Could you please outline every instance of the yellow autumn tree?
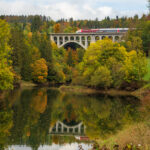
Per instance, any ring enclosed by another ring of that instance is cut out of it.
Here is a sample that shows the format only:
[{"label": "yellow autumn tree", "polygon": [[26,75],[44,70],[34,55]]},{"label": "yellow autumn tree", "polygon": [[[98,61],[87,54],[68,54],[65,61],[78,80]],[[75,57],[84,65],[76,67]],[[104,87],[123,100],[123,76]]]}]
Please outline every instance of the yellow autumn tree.
[{"label": "yellow autumn tree", "polygon": [[46,82],[48,73],[48,69],[45,59],[41,58],[42,59],[37,60],[31,65],[32,69],[32,78],[34,82],[38,83],[42,83]]},{"label": "yellow autumn tree", "polygon": [[135,50],[128,52],[125,47],[122,46],[118,43],[106,38],[106,39],[91,44],[86,51],[82,62],[77,66],[79,73],[78,77],[78,81],[76,80],[72,82],[79,82],[77,81],[81,82],[78,84],[81,84],[98,88],[107,88],[111,87],[118,88],[126,88],[128,84],[128,86],[137,88],[139,86],[138,83],[141,83],[143,78],[147,71],[147,61],[145,55],[140,51],[138,52]]}]

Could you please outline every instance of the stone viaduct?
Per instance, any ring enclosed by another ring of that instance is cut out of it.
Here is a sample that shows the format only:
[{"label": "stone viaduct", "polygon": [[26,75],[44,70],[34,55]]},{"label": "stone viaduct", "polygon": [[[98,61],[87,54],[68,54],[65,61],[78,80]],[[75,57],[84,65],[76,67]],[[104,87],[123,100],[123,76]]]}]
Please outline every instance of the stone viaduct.
[{"label": "stone viaduct", "polygon": [[111,33],[54,33],[50,34],[50,40],[56,43],[59,48],[64,46],[69,43],[76,43],[85,49],[87,49],[87,47],[91,44],[89,43],[93,43],[97,41],[97,40],[101,40],[105,38],[106,37],[110,38],[111,39],[115,42],[116,41],[121,41],[123,36],[124,36],[125,33],[113,33],[109,32]]}]

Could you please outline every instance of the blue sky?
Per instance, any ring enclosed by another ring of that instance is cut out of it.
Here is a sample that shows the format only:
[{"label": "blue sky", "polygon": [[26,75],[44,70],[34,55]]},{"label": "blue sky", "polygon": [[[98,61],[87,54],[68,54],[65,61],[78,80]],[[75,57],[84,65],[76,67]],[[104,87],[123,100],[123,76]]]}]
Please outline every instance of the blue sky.
[{"label": "blue sky", "polygon": [[71,17],[75,19],[95,19],[96,17],[100,20],[104,18],[106,17],[104,16],[109,16],[113,18],[117,15],[121,17],[122,16],[133,16],[137,13],[140,17],[143,13],[148,13],[147,6],[147,0],[0,0],[0,15],[4,15],[4,14],[8,15],[12,14],[13,15],[31,15],[37,14],[49,16],[53,19],[56,20],[61,18],[65,18],[67,19]]}]

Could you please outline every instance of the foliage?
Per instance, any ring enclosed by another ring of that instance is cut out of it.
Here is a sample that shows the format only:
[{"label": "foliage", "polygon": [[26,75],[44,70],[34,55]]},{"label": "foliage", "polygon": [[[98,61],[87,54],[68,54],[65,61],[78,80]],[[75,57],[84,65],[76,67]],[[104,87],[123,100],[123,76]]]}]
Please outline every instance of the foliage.
[{"label": "foliage", "polygon": [[144,25],[143,32],[142,33],[142,37],[141,37],[143,41],[143,45],[145,52],[149,53],[150,47],[150,21],[147,21]]},{"label": "foliage", "polygon": [[109,87],[111,85],[112,79],[109,69],[106,68],[108,67],[102,66],[101,66],[97,68],[95,72],[94,72],[92,77],[91,78],[91,82],[89,83],[93,86],[95,86],[101,88]]},{"label": "foliage", "polygon": [[0,90],[12,89],[13,87],[13,76],[12,69],[10,65],[11,64],[10,57],[10,53],[11,49],[8,44],[8,43],[10,36],[10,31],[8,23],[7,24],[4,20],[0,20]]},{"label": "foliage", "polygon": [[[34,46],[29,44],[31,43],[27,40],[25,40],[24,47],[23,51],[22,49],[22,55],[21,53],[22,57],[22,62],[21,73],[22,79],[26,81],[30,81],[32,77],[31,78],[31,74],[32,70],[31,65],[34,61],[38,59],[36,56],[39,56],[39,50],[38,52],[37,48],[33,47]],[[35,53],[37,52],[38,54]]]},{"label": "foliage", "polygon": [[[9,106],[12,108],[1,110],[0,113],[0,135],[4,135],[0,139],[0,143],[3,147],[9,145],[17,145],[19,142],[21,146],[27,144],[33,149],[37,149],[40,145],[44,144],[52,145],[52,140],[55,140],[48,133],[50,127],[53,127],[58,120],[70,125],[75,125],[82,121],[86,127],[85,131],[85,135],[89,137],[92,141],[98,140],[101,142],[105,142],[109,140],[115,139],[119,145],[121,144],[133,142],[133,144],[141,142],[141,134],[142,136],[142,145],[150,144],[149,143],[150,138],[146,138],[150,135],[149,128],[149,116],[150,112],[147,103],[145,107],[141,106],[141,101],[135,97],[127,96],[117,96],[117,97],[105,95],[97,94],[75,94],[60,92],[59,90],[46,88],[38,88],[34,89],[29,89],[15,90],[9,97],[7,106]],[[57,138],[56,141],[60,144],[68,142],[70,143],[74,141]],[[12,98],[18,101],[16,102],[12,106]],[[142,122],[143,128],[140,127]],[[125,133],[127,129],[129,133]]]},{"label": "foliage", "polygon": [[31,65],[32,69],[32,75],[33,81],[38,83],[42,83],[46,82],[46,80],[48,73],[48,67],[47,67],[45,59],[41,58],[42,59],[37,60]]},{"label": "foliage", "polygon": [[14,88],[13,87],[13,77],[14,75],[11,70],[11,67],[6,66],[8,65],[3,65],[0,61],[0,90],[5,90]]},{"label": "foliage", "polygon": [[49,71],[48,79],[50,82],[59,83],[65,83],[65,78],[66,78],[64,73],[62,69],[63,69],[61,64],[60,64],[56,62],[55,64],[55,68],[54,66],[50,66],[48,67],[52,69],[49,69],[50,73]]},{"label": "foliage", "polygon": [[131,83],[134,81],[142,81],[142,79],[146,73],[147,70],[146,65],[147,62],[145,57],[142,52],[137,52],[134,50],[130,52],[127,52],[125,48],[119,44],[115,43],[108,39],[104,39],[106,40],[98,41],[90,45],[86,52],[82,62],[78,65],[79,76],[82,76],[83,84],[96,87],[120,87],[123,83],[128,82],[126,83]]},{"label": "foliage", "polygon": [[54,25],[54,31],[55,33],[59,33],[60,31],[60,24],[58,23]]},{"label": "foliage", "polygon": [[46,34],[42,34],[44,35],[41,35],[41,39],[39,48],[41,55],[41,57],[45,59],[48,63],[52,63],[52,50],[51,43]]},{"label": "foliage", "polygon": [[34,15],[31,25],[31,31],[33,31],[34,32],[39,30],[41,25],[42,25],[42,22],[40,16],[36,15],[35,17]]},{"label": "foliage", "polygon": [[125,74],[124,79],[125,81],[130,82],[134,80],[135,81],[142,81],[142,79],[145,75],[147,72],[147,62],[146,57],[142,54],[144,53],[140,52],[136,53],[135,51],[132,51],[128,53],[128,56],[122,69],[123,71],[124,69]]},{"label": "foliage", "polygon": [[128,42],[127,40],[126,45],[127,51],[135,50],[138,51],[142,49],[142,39],[140,37],[132,36],[129,38],[128,37]]},{"label": "foliage", "polygon": [[64,29],[64,33],[73,33],[77,31],[77,27],[74,27],[68,26]]},{"label": "foliage", "polygon": [[78,63],[80,63],[83,59],[83,58],[85,51],[83,48],[77,48],[76,52],[77,50],[77,58],[78,56],[77,60],[78,58]]},{"label": "foliage", "polygon": [[[110,87],[115,87],[119,88],[124,82],[132,83],[134,78],[136,82],[140,77],[140,81],[144,73],[144,68],[139,77],[130,70],[125,72],[126,69],[130,69],[124,64],[127,62],[128,52],[134,50],[140,55],[134,56],[142,59],[145,57],[139,52],[143,50],[148,56],[150,44],[149,30],[149,23],[150,15],[144,15],[140,18],[137,14],[133,17],[128,18],[124,17],[119,18],[117,15],[115,19],[108,17],[100,21],[96,18],[95,20],[75,20],[71,18],[67,20],[66,19],[62,19],[54,21],[49,17],[37,15],[23,16],[8,16],[4,15],[0,17],[10,23],[11,31],[8,37],[9,45],[13,49],[7,48],[8,55],[7,60],[12,60],[12,65],[10,61],[9,61],[0,65],[2,67],[5,63],[6,73],[0,73],[8,76],[3,78],[7,79],[5,85],[9,82],[11,84],[3,89],[11,88],[13,76],[12,71],[15,75],[14,83],[19,83],[20,79],[28,81],[32,81],[32,69],[31,64],[34,64],[36,60],[43,58],[45,59],[48,67],[48,74],[47,79],[51,82],[63,83],[72,81],[73,77],[76,84],[78,80],[79,82],[84,84],[90,86],[90,85],[96,87],[95,83],[91,77],[95,75],[98,80],[98,74],[104,75],[101,73],[95,73],[98,68],[105,67],[105,74],[109,69],[111,81]],[[56,33],[74,33],[80,29],[103,28],[119,28],[128,27],[131,29],[128,34],[125,38],[125,40],[120,43],[123,47],[116,43],[114,44],[104,41],[102,49],[98,44],[90,46],[91,51],[86,52],[86,56],[84,58],[85,51],[81,48],[74,47],[69,49],[66,44],[67,51],[63,48],[58,48],[56,44],[49,40],[49,33],[55,32]],[[134,64],[134,68],[132,65],[131,67],[137,74],[138,66]],[[128,77],[127,72],[131,75],[131,73],[135,77]],[[4,30],[0,32],[7,34]],[[140,63],[144,65],[145,61]],[[99,49],[102,51],[99,54]],[[137,60],[139,58],[134,58]],[[131,62],[134,60],[132,58]]]},{"label": "foliage", "polygon": [[20,25],[16,23],[12,28],[11,26],[11,37],[9,41],[10,47],[11,45],[12,51],[11,56],[13,69],[14,69],[16,73],[20,74],[22,65],[22,58],[21,53],[24,48],[24,37],[23,32]]},{"label": "foliage", "polygon": [[4,150],[6,146],[8,143],[8,136],[10,136],[10,129],[12,128],[13,124],[13,112],[7,109],[5,110],[1,110],[0,113],[0,149],[3,150]]},{"label": "foliage", "polygon": [[127,50],[133,50],[133,49],[137,51],[140,50],[142,50],[143,49],[147,56],[149,55],[150,43],[149,45],[150,41],[150,21],[143,21],[141,22],[136,25],[136,29],[129,31],[125,41],[125,45],[127,48]]}]

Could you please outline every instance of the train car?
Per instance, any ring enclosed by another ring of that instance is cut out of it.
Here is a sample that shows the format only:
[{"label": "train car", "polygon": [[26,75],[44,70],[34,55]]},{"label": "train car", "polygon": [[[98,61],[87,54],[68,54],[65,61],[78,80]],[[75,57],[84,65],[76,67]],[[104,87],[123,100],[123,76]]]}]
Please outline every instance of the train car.
[{"label": "train car", "polygon": [[130,29],[127,28],[102,28],[104,29],[100,29],[100,31],[108,33],[113,33],[126,32]]},{"label": "train car", "polygon": [[104,33],[117,33],[122,32],[120,33],[126,32],[130,29],[128,28],[103,28],[99,29],[81,29],[75,32],[78,33],[101,33],[99,32]]},{"label": "train car", "polygon": [[99,29],[81,29],[77,31],[75,32],[77,33],[95,33],[99,31]]}]

